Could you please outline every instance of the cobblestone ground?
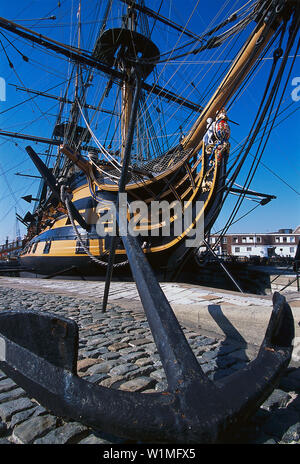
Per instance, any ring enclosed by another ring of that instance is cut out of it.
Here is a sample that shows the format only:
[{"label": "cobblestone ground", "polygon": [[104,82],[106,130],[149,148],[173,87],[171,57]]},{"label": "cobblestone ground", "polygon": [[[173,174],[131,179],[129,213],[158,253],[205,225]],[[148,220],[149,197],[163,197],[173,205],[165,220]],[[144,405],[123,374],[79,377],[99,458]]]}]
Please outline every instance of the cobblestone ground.
[{"label": "cobblestone ground", "polygon": [[[106,314],[101,313],[100,304],[93,301],[59,295],[0,287],[0,310],[8,310],[33,309],[52,312],[73,319],[78,323],[80,340],[79,346],[78,375],[91,382],[111,388],[146,393],[164,391],[167,387],[165,374],[143,311],[126,309],[111,303]],[[0,370],[0,444],[55,444],[59,443],[102,444],[127,443],[124,439],[107,435],[104,431],[89,428],[78,422],[64,420],[51,414],[28,395]],[[300,369],[289,368],[278,387],[254,416],[237,435],[232,437],[231,443],[300,443]],[[183,326],[186,337],[205,373],[212,379],[216,380],[228,375],[241,368],[249,361],[245,352],[237,343],[205,336]]]}]

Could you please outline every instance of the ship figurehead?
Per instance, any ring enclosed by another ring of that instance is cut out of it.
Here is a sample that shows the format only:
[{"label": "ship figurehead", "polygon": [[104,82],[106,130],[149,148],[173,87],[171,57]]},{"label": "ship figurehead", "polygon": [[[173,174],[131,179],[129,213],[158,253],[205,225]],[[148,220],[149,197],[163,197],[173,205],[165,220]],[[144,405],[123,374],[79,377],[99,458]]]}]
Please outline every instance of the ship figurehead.
[{"label": "ship figurehead", "polygon": [[230,127],[228,123],[228,117],[225,108],[222,108],[218,111],[217,111],[215,123],[213,124],[213,128],[215,139],[215,149],[218,165],[221,161],[223,156],[228,155],[230,149],[230,145],[229,141],[231,130],[230,132]]},{"label": "ship figurehead", "polygon": [[220,110],[216,112],[216,116],[215,121],[212,117],[207,118],[206,123],[207,121],[206,132],[203,140],[205,147],[205,151],[208,155],[212,154],[216,154],[218,164],[220,163],[223,156],[229,154],[230,146],[229,140],[231,131],[228,122],[228,117],[225,108],[221,108]]}]

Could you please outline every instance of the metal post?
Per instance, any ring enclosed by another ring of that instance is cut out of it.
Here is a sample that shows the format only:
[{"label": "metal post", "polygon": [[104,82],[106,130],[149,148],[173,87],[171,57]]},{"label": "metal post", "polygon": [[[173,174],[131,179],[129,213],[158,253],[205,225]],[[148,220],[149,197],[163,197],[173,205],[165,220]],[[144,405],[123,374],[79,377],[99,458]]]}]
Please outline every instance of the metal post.
[{"label": "metal post", "polygon": [[235,280],[223,264],[216,253],[215,253],[206,240],[203,240],[204,243],[212,254],[216,257],[219,263],[223,269],[230,278],[241,293],[245,293],[243,291]]},{"label": "metal post", "polygon": [[[136,81],[136,85],[133,100],[132,108],[124,153],[122,168],[119,183],[118,197],[116,205],[117,210],[119,206],[119,194],[124,193],[127,181],[127,176],[131,158],[131,151],[138,106],[141,87],[141,77],[137,72],[135,77]],[[112,239],[107,270],[103,300],[102,312],[106,311],[108,297],[113,268],[117,238],[116,236],[113,236]]]}]

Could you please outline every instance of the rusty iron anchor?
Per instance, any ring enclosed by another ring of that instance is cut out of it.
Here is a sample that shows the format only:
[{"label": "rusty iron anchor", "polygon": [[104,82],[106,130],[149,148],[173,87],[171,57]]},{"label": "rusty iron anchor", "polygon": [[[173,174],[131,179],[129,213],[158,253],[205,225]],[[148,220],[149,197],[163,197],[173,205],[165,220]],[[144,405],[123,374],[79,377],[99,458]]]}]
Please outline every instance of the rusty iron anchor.
[{"label": "rusty iron anchor", "polygon": [[276,292],[273,297],[273,309],[265,336],[256,359],[237,372],[217,382],[212,381],[205,375],[188,343],[178,322],[146,259],[136,238],[129,235],[123,238],[130,264],[151,330],[167,377],[168,387],[166,392],[142,394],[112,389],[93,384],[77,376],[76,368],[78,349],[78,326],[74,321],[48,313],[29,311],[5,311],[0,314],[0,368],[41,404],[53,413],[61,417],[74,419],[103,431],[125,438],[146,442],[181,443],[216,443],[224,440],[252,414],[256,411],[275,388],[280,377],[288,365],[292,354],[292,341],[294,337],[294,322],[291,310],[284,297]]},{"label": "rusty iron anchor", "polygon": [[[48,313],[33,311],[4,311],[0,313],[0,368],[31,396],[53,413],[59,416],[76,420],[109,433],[134,440],[170,443],[214,443],[222,441],[255,412],[276,386],[281,376],[290,362],[294,335],[294,323],[291,310],[284,297],[276,292],[273,297],[273,309],[266,333],[256,359],[237,372],[219,381],[213,382],[205,375],[188,343],[178,322],[145,257],[137,238],[129,234],[122,237],[126,252],[156,346],[167,378],[168,388],[166,392],[143,394],[111,389],[91,383],[77,376],[78,326],[74,321]],[[129,166],[133,129],[136,113],[132,110],[126,144],[126,153],[120,186],[126,186],[126,166]],[[52,180],[39,161],[36,166],[52,188]],[[137,72],[134,100],[138,102],[141,76]],[[78,220],[85,229],[84,221],[78,215]],[[32,159],[36,159],[33,150],[29,150]],[[52,190],[58,196],[55,185]],[[110,274],[106,282],[109,288]],[[112,261],[114,252],[113,246],[111,251]],[[72,213],[76,214],[75,206]]]}]

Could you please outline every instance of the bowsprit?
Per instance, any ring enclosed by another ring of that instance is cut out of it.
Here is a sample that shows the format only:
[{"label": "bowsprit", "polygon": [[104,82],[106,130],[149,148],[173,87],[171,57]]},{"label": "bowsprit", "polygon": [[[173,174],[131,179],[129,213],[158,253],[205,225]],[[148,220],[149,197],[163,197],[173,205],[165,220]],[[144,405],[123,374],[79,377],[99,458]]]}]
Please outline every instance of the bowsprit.
[{"label": "bowsprit", "polygon": [[168,387],[166,392],[142,394],[111,389],[93,384],[77,376],[76,370],[78,347],[78,325],[72,320],[36,311],[5,311],[0,314],[0,368],[40,403],[56,415],[73,419],[115,435],[135,440],[170,443],[214,443],[222,441],[258,409],[275,387],[291,358],[294,333],[294,323],[291,310],[284,297],[276,292],[273,297],[273,309],[266,333],[256,359],[248,364],[245,368],[217,382],[211,381],[202,370],[182,331],[180,326],[135,237],[129,235],[123,238],[130,264],[150,327],[167,377]]}]

